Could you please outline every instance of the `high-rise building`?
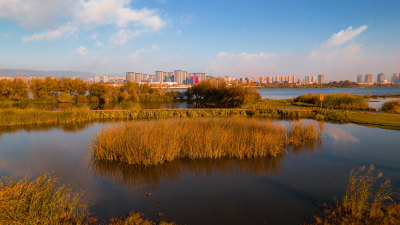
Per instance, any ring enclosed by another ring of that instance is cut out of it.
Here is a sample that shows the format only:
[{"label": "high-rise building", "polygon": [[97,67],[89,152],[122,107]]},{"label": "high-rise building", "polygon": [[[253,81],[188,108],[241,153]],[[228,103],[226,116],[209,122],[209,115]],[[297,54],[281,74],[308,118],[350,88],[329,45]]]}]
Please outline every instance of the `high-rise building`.
[{"label": "high-rise building", "polygon": [[100,83],[101,79],[100,80],[100,76],[96,75],[95,77],[94,75],[94,83]]},{"label": "high-rise building", "polygon": [[318,77],[318,82],[319,84],[323,84],[324,82],[324,74],[319,74]]},{"label": "high-rise building", "polygon": [[126,82],[135,82],[135,73],[133,72],[127,72],[126,75]]},{"label": "high-rise building", "polygon": [[155,74],[156,78],[156,82],[163,82],[164,80],[164,72],[160,71],[156,71]]},{"label": "high-rise building", "polygon": [[179,70],[175,70],[174,73],[175,82],[179,84],[186,84],[187,80],[186,80],[189,76],[189,74],[187,72]]},{"label": "high-rise building", "polygon": [[394,73],[392,77],[392,83],[400,83],[400,78],[399,73]]},{"label": "high-rise building", "polygon": [[385,81],[385,74],[383,73],[379,73],[377,76],[377,83],[384,83]]},{"label": "high-rise building", "polygon": [[267,79],[267,83],[271,84],[272,82],[272,77],[268,76]]},{"label": "high-rise building", "polygon": [[357,83],[362,83],[362,74],[358,74],[357,77]]},{"label": "high-rise building", "polygon": [[143,74],[141,73],[135,73],[135,82],[142,82],[143,76]]},{"label": "high-rise building", "polygon": [[373,75],[371,74],[366,74],[364,80],[365,83],[369,84],[373,83]]},{"label": "high-rise building", "polygon": [[200,73],[199,82],[206,81],[206,73]]},{"label": "high-rise building", "polygon": [[107,75],[103,76],[103,83],[108,83],[109,81],[109,76],[105,76]]}]

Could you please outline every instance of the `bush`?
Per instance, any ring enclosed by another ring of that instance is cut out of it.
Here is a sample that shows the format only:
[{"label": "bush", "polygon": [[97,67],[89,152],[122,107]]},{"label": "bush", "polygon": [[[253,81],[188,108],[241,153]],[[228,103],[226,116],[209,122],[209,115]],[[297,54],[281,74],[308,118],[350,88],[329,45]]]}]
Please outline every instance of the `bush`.
[{"label": "bush", "polygon": [[57,98],[57,102],[62,103],[68,103],[72,102],[72,98],[69,94],[62,92],[64,93],[59,94]]},{"label": "bush", "polygon": [[261,96],[256,90],[242,87],[229,87],[225,85],[215,85],[208,81],[205,81],[198,84],[187,90],[184,94],[188,100],[193,101],[201,107],[222,107],[233,108],[242,106],[243,104],[247,104],[261,100]]},{"label": "bush", "polygon": [[383,104],[382,109],[383,111],[388,112],[396,113],[400,113],[400,100],[391,100],[393,101],[388,101]]}]

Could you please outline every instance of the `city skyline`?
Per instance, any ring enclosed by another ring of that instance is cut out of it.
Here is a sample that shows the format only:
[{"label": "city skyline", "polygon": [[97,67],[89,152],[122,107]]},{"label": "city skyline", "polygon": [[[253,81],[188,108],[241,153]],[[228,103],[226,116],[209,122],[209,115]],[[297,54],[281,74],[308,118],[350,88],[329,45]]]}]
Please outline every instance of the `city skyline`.
[{"label": "city skyline", "polygon": [[264,76],[268,74],[296,74],[300,76],[325,73],[325,80],[338,80],[353,79],[355,73],[390,74],[394,71],[400,71],[400,58],[397,53],[400,48],[399,34],[400,16],[397,12],[400,7],[400,2],[386,1],[337,1],[333,2],[305,1],[287,1],[283,2],[261,1],[217,1],[192,2],[165,0],[136,1],[126,0],[93,0],[71,1],[52,0],[34,1],[8,0],[0,5],[0,49],[0,68],[13,68],[47,70],[76,70],[104,74],[123,73],[133,70],[149,74],[161,67],[166,71],[174,71],[176,67],[184,71],[200,71],[217,76]]}]

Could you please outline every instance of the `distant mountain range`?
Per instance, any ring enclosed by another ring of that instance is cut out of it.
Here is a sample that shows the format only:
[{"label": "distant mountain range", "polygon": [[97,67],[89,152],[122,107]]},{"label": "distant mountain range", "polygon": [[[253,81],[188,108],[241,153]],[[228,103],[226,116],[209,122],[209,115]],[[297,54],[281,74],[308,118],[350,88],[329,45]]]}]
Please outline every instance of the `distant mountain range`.
[{"label": "distant mountain range", "polygon": [[36,70],[16,69],[0,69],[0,76],[13,77],[21,75],[34,76],[39,76],[60,77],[78,77],[83,79],[87,79],[96,75],[98,74],[96,74],[88,72],[74,71],[40,71]]}]

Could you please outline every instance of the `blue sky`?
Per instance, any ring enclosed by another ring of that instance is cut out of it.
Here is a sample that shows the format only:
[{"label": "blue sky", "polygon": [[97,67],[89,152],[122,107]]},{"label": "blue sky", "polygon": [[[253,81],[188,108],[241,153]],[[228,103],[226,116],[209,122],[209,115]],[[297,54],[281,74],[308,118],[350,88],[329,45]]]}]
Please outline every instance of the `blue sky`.
[{"label": "blue sky", "polygon": [[76,70],[106,74],[132,71],[152,74],[156,70],[171,71],[175,69],[181,69],[193,72],[199,71],[214,75],[248,76],[253,77],[273,75],[315,75],[323,72],[328,79],[354,79],[357,73],[372,73],[385,72],[389,76],[395,72],[400,72],[400,1],[394,0],[329,1],[325,0],[313,1],[221,0],[217,1],[137,0],[0,0],[0,68],[17,68],[47,70]]}]

